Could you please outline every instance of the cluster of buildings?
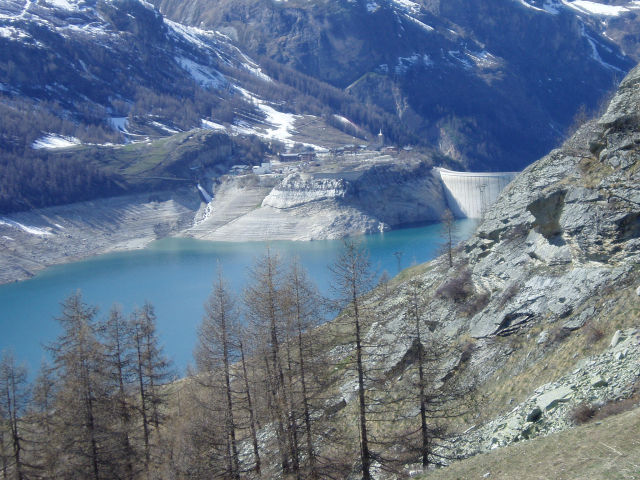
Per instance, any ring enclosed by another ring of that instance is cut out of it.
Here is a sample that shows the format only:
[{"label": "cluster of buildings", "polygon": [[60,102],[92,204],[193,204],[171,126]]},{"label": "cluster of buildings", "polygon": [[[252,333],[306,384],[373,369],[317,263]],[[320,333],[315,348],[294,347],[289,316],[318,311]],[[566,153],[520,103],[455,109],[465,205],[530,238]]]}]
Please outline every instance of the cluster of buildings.
[{"label": "cluster of buildings", "polygon": [[[297,153],[278,153],[273,161],[263,162],[259,165],[254,166],[246,165],[235,165],[231,167],[229,175],[245,175],[251,173],[258,174],[256,175],[275,173],[288,173],[296,171],[308,164],[317,160],[317,152],[310,150]],[[327,153],[332,157],[340,157],[349,154],[355,155],[364,151],[371,150],[379,151],[383,155],[389,155],[396,156],[399,152],[398,146],[385,146],[382,132],[380,132],[377,137],[376,141],[371,145],[361,145],[349,144],[330,149]],[[410,147],[405,147],[404,150],[410,150]]]}]

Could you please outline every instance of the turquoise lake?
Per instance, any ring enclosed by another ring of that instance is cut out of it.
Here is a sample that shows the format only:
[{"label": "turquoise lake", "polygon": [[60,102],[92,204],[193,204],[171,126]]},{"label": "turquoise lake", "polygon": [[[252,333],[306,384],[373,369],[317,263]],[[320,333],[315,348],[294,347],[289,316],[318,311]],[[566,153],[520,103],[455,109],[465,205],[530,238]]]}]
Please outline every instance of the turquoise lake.
[{"label": "turquoise lake", "polygon": [[[172,238],[155,242],[143,250],[102,255],[83,261],[49,268],[30,280],[0,286],[0,349],[13,348],[17,360],[25,362],[33,376],[45,355],[43,345],[54,340],[59,332],[55,317],[60,313],[60,303],[71,294],[80,289],[85,302],[99,307],[99,315],[106,315],[114,303],[121,304],[126,315],[147,300],[155,306],[158,319],[158,330],[166,355],[173,360],[176,372],[181,376],[191,361],[196,339],[196,329],[203,315],[203,305],[210,291],[218,263],[222,265],[224,275],[234,292],[240,297],[248,276],[248,271],[255,258],[264,254],[268,246],[285,260],[296,255],[324,295],[330,296],[331,275],[328,266],[334,261],[343,245],[341,240],[302,242],[257,242],[237,243],[211,242]],[[442,244],[442,224],[431,225],[357,237],[369,251],[371,263],[379,275],[386,270],[392,277],[401,269],[432,259],[438,254]],[[473,220],[461,220],[456,223],[456,242],[468,238],[476,227]]]}]

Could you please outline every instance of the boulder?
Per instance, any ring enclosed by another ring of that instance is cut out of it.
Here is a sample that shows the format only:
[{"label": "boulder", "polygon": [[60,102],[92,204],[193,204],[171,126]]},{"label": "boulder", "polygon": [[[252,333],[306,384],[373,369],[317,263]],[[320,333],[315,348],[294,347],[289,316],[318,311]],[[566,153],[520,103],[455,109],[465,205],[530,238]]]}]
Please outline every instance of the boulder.
[{"label": "boulder", "polygon": [[553,409],[560,403],[566,402],[573,395],[573,391],[570,387],[566,386],[562,386],[546,392],[541,395],[536,399],[536,403],[539,408],[543,411],[547,411]]},{"label": "boulder", "polygon": [[538,345],[543,344],[548,340],[549,336],[549,331],[547,330],[543,330],[539,335],[536,341],[536,342]]},{"label": "boulder", "polygon": [[623,334],[622,334],[621,330],[617,330],[614,334],[613,336],[610,344],[611,348],[615,348],[620,342],[623,338]]}]

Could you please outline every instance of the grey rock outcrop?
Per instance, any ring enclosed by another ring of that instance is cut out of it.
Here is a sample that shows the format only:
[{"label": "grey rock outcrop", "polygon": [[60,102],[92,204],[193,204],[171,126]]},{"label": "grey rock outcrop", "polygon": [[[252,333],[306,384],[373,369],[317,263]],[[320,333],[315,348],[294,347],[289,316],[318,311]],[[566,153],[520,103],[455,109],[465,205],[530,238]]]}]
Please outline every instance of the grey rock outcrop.
[{"label": "grey rock outcrop", "polygon": [[[551,383],[540,386],[529,398],[515,407],[509,412],[477,428],[457,441],[457,454],[464,456],[483,452],[521,440],[525,440],[537,435],[545,435],[571,427],[573,423],[571,412],[580,404],[597,406],[626,397],[632,393],[634,383],[640,380],[640,331],[632,329],[625,332],[626,340],[614,348],[610,348],[601,354],[583,359],[571,373],[562,377]],[[623,351],[629,357],[622,363],[616,356]]]},{"label": "grey rock outcrop", "polygon": [[[398,281],[391,293],[371,296],[371,310],[376,312],[365,336],[367,344],[376,345],[376,371],[386,371],[400,384],[412,346],[412,328],[406,321],[408,277],[420,281],[424,288],[426,340],[473,345],[465,359],[456,347],[437,363],[440,373],[433,383],[436,389],[451,377],[481,385],[499,385],[522,373],[527,382],[528,398],[493,420],[482,420],[447,447],[447,455],[464,457],[573,426],[570,411],[582,403],[601,405],[630,395],[640,378],[640,338],[637,328],[638,296],[635,292],[640,279],[640,116],[637,112],[640,99],[640,67],[636,67],[624,81],[602,120],[586,123],[563,146],[527,168],[503,192],[471,238],[454,252],[455,264],[452,269],[444,256]],[[562,351],[561,372],[550,371],[546,365],[574,335],[583,349]],[[614,342],[598,340],[604,334],[598,326],[611,336],[616,327],[621,330]],[[457,295],[447,295],[445,291],[458,285]],[[622,311],[616,309],[619,298],[627,302]],[[344,348],[335,353],[342,359],[350,352]],[[590,350],[596,342],[605,351]],[[398,388],[390,383],[384,386],[389,391]],[[546,380],[535,383],[542,372]]]},{"label": "grey rock outcrop", "polygon": [[333,199],[343,199],[349,194],[349,185],[343,178],[315,178],[311,175],[306,174],[294,173],[287,176],[277,185],[272,189],[262,202],[262,207],[271,207],[280,209],[297,207],[309,203],[317,201]]},{"label": "grey rock outcrop", "polygon": [[[562,147],[528,168],[506,189],[480,226],[476,234],[465,246],[475,282],[493,293],[492,300],[487,307],[470,321],[473,336],[479,337],[502,334],[531,322],[545,318],[550,321],[562,319],[578,311],[594,294],[623,280],[638,262],[640,242],[640,176],[637,169],[640,147],[640,117],[638,113],[640,71],[637,67],[623,82],[602,120],[585,125]],[[504,306],[498,294],[510,283],[520,285],[519,291]],[[566,327],[573,330],[581,321],[577,320]]]}]

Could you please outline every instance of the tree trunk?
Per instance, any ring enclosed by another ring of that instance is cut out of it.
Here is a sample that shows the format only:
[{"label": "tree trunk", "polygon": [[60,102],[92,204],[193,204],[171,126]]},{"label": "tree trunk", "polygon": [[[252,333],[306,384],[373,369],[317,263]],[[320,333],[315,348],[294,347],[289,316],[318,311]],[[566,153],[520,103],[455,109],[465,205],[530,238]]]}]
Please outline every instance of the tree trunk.
[{"label": "tree trunk", "polygon": [[250,433],[251,433],[255,465],[255,472],[259,477],[261,474],[261,462],[259,452],[258,444],[255,421],[255,417],[249,385],[243,344],[242,340],[239,345],[240,355],[241,353],[241,359],[247,404],[249,415]]}]

